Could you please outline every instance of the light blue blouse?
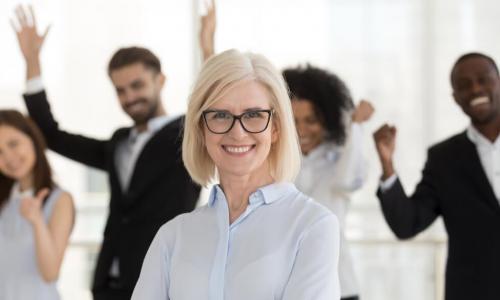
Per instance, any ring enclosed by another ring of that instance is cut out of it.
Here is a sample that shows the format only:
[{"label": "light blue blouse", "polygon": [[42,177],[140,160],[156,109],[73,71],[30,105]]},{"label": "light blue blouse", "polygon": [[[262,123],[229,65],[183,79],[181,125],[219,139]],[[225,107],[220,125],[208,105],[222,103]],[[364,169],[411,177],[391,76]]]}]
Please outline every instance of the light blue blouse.
[{"label": "light blue blouse", "polygon": [[[60,298],[56,288],[56,281],[48,283],[44,281],[39,271],[38,267],[33,229],[30,223],[21,216],[20,210],[21,200],[25,197],[34,195],[33,190],[29,190],[24,192],[20,192],[17,182],[12,188],[10,196],[5,205],[0,211],[0,300],[7,300],[31,299],[42,300],[56,300]],[[60,197],[62,190],[56,187],[52,190],[43,207],[43,214],[45,222],[49,222],[55,204]]]},{"label": "light blue blouse", "polygon": [[329,300],[340,299],[340,292],[338,275],[339,237],[339,225],[337,219],[330,211],[300,192],[290,183],[275,183],[258,189],[250,195],[248,209],[236,220],[229,225],[229,213],[226,198],[221,188],[216,186],[212,189],[208,204],[190,213],[180,215],[160,228],[153,241],[144,260],[141,273],[133,294],[132,299],[154,299],[187,300],[199,299],[219,300],[274,299]]}]

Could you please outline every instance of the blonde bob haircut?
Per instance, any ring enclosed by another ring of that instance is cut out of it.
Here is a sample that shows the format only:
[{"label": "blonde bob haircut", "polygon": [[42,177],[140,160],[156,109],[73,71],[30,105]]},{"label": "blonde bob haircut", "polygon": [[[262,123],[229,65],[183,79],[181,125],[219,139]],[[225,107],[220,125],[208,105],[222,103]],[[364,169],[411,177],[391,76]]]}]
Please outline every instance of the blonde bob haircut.
[{"label": "blonde bob haircut", "polygon": [[243,81],[256,81],[264,85],[271,94],[271,107],[274,111],[272,124],[278,131],[278,138],[272,145],[267,161],[270,167],[271,175],[275,181],[293,181],[300,168],[300,150],[292,112],[291,105],[286,86],[281,74],[264,56],[250,53],[242,53],[236,50],[227,50],[209,59],[203,66],[199,74],[189,99],[185,122],[182,150],[182,157],[187,170],[194,181],[205,187],[209,184],[215,182],[218,178],[216,167],[205,146],[204,131],[204,124],[202,118],[202,112],[218,101],[230,90]]}]

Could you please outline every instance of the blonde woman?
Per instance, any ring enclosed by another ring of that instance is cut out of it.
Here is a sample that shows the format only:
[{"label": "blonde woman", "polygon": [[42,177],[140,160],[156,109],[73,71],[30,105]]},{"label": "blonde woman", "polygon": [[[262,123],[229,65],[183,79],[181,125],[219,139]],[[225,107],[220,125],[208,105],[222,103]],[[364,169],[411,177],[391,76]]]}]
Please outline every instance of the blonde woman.
[{"label": "blonde woman", "polygon": [[217,181],[211,192],[208,204],[190,213],[181,215],[163,226],[156,235],[146,256],[132,299],[260,299],[340,299],[337,269],[339,246],[339,227],[337,219],[331,212],[297,190],[292,183],[300,165],[300,155],[289,98],[281,75],[268,60],[259,55],[241,53],[235,50],[229,50],[209,59],[202,69],[191,96],[186,117],[183,145],[183,160],[193,180],[204,186]]}]

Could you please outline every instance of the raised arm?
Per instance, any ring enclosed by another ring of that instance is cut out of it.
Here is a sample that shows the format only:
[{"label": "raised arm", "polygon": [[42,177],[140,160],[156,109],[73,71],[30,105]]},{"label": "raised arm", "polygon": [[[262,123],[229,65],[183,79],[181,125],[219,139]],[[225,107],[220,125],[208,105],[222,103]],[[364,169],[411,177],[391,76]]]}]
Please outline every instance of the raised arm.
[{"label": "raised arm", "polygon": [[200,41],[200,45],[202,52],[203,57],[203,61],[205,61],[209,58],[215,53],[214,46],[214,39],[216,27],[216,19],[215,0],[208,0],[209,2],[207,5],[207,14],[201,17],[201,22],[200,37],[199,35]]},{"label": "raised arm", "polygon": [[37,87],[26,92],[23,96],[29,113],[31,117],[42,131],[50,149],[64,156],[90,166],[102,169],[106,169],[106,158],[107,142],[78,135],[69,133],[60,129],[58,124],[51,112],[47,97],[41,82],[41,69],[39,55],[48,32],[48,28],[43,35],[39,35],[37,29],[36,19],[32,8],[25,9],[21,6],[16,7],[16,22],[11,22],[16,33],[20,49],[26,63],[28,87],[30,83],[37,82]]},{"label": "raised arm", "polygon": [[377,192],[385,218],[392,231],[401,239],[410,238],[427,228],[440,215],[439,199],[436,190],[436,183],[439,176],[435,173],[436,162],[433,155],[429,152],[427,161],[422,174],[422,178],[416,188],[414,194],[408,197],[394,170],[393,161],[393,156],[395,148],[396,132],[396,128],[385,124],[374,133],[374,137],[376,146],[381,163],[383,172],[382,177],[382,183]]},{"label": "raised arm", "polygon": [[49,26],[42,35],[38,34],[36,20],[32,6],[30,6],[26,10],[20,5],[15,8],[16,20],[18,22],[10,21],[16,33],[20,49],[26,63],[26,79],[29,80],[33,78],[41,76],[41,72],[39,56],[44,42],[50,28]]},{"label": "raised arm", "polygon": [[395,174],[393,164],[393,157],[395,148],[396,132],[396,127],[385,124],[379,128],[373,135],[377,151],[382,168],[382,180],[386,180],[394,174]]},{"label": "raised arm", "polygon": [[333,184],[342,190],[351,191],[359,189],[363,184],[365,180],[367,172],[366,167],[366,161],[363,153],[364,149],[362,123],[366,122],[370,119],[374,112],[373,104],[365,100],[361,100],[352,113],[352,121],[348,131],[346,143],[339,150],[340,157],[336,165],[337,176],[335,176]]},{"label": "raised arm", "polygon": [[35,196],[22,199],[20,210],[21,215],[32,225],[35,243],[35,249],[37,265],[42,278],[47,282],[55,281],[58,277],[65,250],[67,247],[74,222],[74,207],[72,199],[70,195],[64,192],[56,199],[50,216],[48,222],[43,218],[42,205],[43,200],[48,194],[48,189],[44,189]]},{"label": "raised arm", "polygon": [[370,102],[366,100],[362,99],[358,105],[355,108],[352,114],[352,119],[353,123],[361,124],[366,122],[370,120],[372,116],[375,111],[374,107],[371,102]]}]

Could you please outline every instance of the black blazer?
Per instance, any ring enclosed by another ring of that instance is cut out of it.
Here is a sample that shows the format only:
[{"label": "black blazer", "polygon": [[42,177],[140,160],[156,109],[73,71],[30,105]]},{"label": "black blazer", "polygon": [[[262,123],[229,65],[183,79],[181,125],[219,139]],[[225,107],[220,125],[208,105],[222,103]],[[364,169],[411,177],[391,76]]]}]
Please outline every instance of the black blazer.
[{"label": "black blazer", "polygon": [[377,192],[386,221],[399,239],[411,238],[426,228],[438,217],[442,215],[448,235],[448,254],[446,270],[445,300],[469,300],[473,299],[490,300],[500,300],[500,205],[482,167],[475,145],[468,138],[465,131],[444,141],[430,148],[428,152],[428,158],[423,171],[423,176],[413,195],[407,198],[399,179],[393,187],[383,193]]},{"label": "black blazer", "polygon": [[109,214],[104,233],[104,237],[95,272],[93,286],[94,293],[106,284],[113,257],[118,257],[120,264],[120,279],[124,290],[132,292],[141,270],[143,259],[154,236],[161,225],[178,215],[194,209],[200,192],[200,187],[193,182],[184,167],[181,155],[182,131],[183,118],[179,118],[171,122],[158,131],[145,145],[138,159],[131,178],[128,191],[122,192],[115,166],[115,152],[118,142],[128,137],[130,128],[118,129],[109,140],[103,141],[69,133],[61,130],[53,117],[45,92],[24,96],[29,114],[41,129],[51,150],[71,159],[92,167],[108,172],[111,199],[109,205]]}]

